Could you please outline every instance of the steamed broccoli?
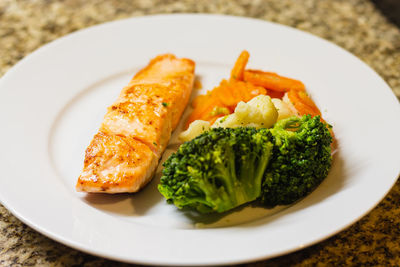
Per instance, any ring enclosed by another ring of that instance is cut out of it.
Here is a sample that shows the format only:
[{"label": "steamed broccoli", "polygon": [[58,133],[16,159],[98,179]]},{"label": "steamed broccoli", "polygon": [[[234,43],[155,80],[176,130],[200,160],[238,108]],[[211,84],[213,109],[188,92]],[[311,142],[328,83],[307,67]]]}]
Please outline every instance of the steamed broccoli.
[{"label": "steamed broccoli", "polygon": [[278,121],[272,129],[257,129],[249,127],[231,128],[214,128],[204,133],[192,140],[181,145],[177,152],[170,156],[164,164],[164,169],[158,189],[166,198],[169,203],[173,203],[179,208],[187,208],[194,209],[202,213],[213,212],[223,212],[253,200],[260,199],[262,204],[268,207],[290,204],[310,193],[327,175],[331,165],[331,150],[330,146],[332,139],[326,124],[320,121],[320,116],[312,117],[307,115],[300,118],[292,117]]},{"label": "steamed broccoli", "polygon": [[262,186],[262,195],[261,200],[264,205],[268,206],[283,205],[290,204],[310,193],[327,175],[331,165],[331,150],[330,146],[332,139],[326,124],[320,121],[320,117],[316,116],[312,118],[309,114],[300,118],[292,117],[278,121],[270,131],[272,135],[272,141],[274,145],[271,159],[264,176],[264,180]]},{"label": "steamed broccoli", "polygon": [[254,128],[216,128],[202,134],[194,139],[181,145],[176,153],[172,154],[163,165],[164,167],[160,183],[158,187],[161,194],[165,196],[169,203],[173,203],[179,208],[187,208],[194,209],[202,213],[215,212],[223,212],[259,198],[261,194],[261,184],[272,150],[272,144],[269,140],[268,129],[257,130]]}]

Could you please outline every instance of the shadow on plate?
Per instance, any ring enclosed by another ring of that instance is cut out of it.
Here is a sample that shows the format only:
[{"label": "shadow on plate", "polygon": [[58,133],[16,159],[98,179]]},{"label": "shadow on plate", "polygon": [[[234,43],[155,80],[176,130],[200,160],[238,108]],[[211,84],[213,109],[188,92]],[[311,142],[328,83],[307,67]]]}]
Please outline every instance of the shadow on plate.
[{"label": "shadow on plate", "polygon": [[179,145],[178,143],[169,144],[163,155],[155,174],[153,178],[143,189],[136,193],[110,194],[102,194],[96,193],[88,194],[84,197],[84,201],[90,205],[98,209],[109,213],[126,216],[140,216],[145,214],[158,203],[165,200],[163,196],[159,192],[157,188],[162,174],[162,164],[172,153],[178,149]]},{"label": "shadow on plate", "polygon": [[[352,172],[356,170],[357,166],[352,166],[352,168],[346,167],[342,157],[338,151],[333,157],[333,161],[332,168],[328,176],[317,188],[304,198],[298,201],[293,204],[287,206],[279,212],[275,213],[250,223],[241,225],[243,227],[252,227],[269,223],[288,214],[295,213],[328,199],[341,191],[348,181],[348,177],[350,177]],[[351,172],[347,170],[352,169]],[[360,168],[363,166],[359,166]]]},{"label": "shadow on plate", "polygon": [[[234,226],[252,227],[266,224],[283,216],[287,213],[296,212],[316,204],[341,191],[346,182],[347,177],[349,177],[350,173],[345,173],[345,169],[351,169],[344,167],[344,163],[340,153],[336,153],[333,159],[332,168],[328,176],[311,194],[291,205],[283,206],[279,206],[272,208],[266,208],[257,202],[243,205],[232,210],[221,214],[201,214],[190,211],[182,211],[183,215],[192,221],[196,228],[214,228]],[[354,166],[352,166],[351,170],[355,170]]]},{"label": "shadow on plate", "polygon": [[[230,211],[220,214],[201,214],[191,211],[179,211],[179,214],[190,220],[195,228],[213,228],[235,226],[240,225],[243,227],[248,227],[266,224],[281,217],[288,213],[297,212],[323,201],[341,191],[346,182],[347,178],[352,175],[349,171],[356,171],[357,166],[346,167],[340,152],[334,154],[332,168],[327,178],[310,194],[292,205],[269,208],[263,207],[256,202],[238,207]],[[165,200],[162,195],[158,192],[157,186],[159,183],[161,175],[161,167],[159,167],[155,176],[151,182],[141,191],[134,194],[121,194],[117,195],[97,194],[89,194],[83,199],[92,206],[100,210],[107,212],[125,216],[140,216],[146,214],[154,206],[158,203]]]},{"label": "shadow on plate", "polygon": [[158,191],[157,186],[159,182],[161,176],[161,172],[157,172],[151,182],[144,188],[139,192],[133,194],[129,193],[119,194],[98,194],[96,193],[88,194],[83,198],[88,204],[100,210],[107,212],[125,216],[139,216],[144,214],[154,206],[161,201],[165,201],[162,196]]}]

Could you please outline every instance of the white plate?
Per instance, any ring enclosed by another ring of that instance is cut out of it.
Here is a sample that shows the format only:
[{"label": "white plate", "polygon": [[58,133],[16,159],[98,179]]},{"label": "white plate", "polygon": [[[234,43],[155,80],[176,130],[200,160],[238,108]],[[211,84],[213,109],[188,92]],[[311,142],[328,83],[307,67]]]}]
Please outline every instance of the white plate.
[{"label": "white plate", "polygon": [[[206,15],[163,15],[111,22],[76,32],[44,46],[25,58],[7,73],[0,81],[0,167],[1,171],[0,200],[14,215],[33,228],[49,237],[74,248],[112,259],[135,263],[176,265],[237,263],[268,258],[290,252],[318,242],[346,228],[371,210],[386,195],[398,177],[400,162],[398,152],[400,148],[399,130],[400,108],[395,96],[379,76],[354,56],[332,44],[306,33],[283,26],[257,20],[233,17]],[[203,222],[204,217],[195,219],[185,215],[166,203],[156,189],[158,177],[140,193],[132,195],[92,196],[75,192],[74,185],[83,164],[84,150],[99,126],[106,109],[116,98],[122,87],[127,84],[133,74],[157,54],[171,52],[180,57],[189,57],[196,61],[198,73],[205,89],[210,89],[226,77],[242,49],[247,49],[251,55],[249,67],[272,71],[302,80],[321,109],[326,120],[333,124],[339,144],[339,152],[335,156],[332,170],[326,180],[308,197],[287,209],[271,211],[248,207],[221,218],[212,216],[213,223],[196,229],[195,222]]]}]

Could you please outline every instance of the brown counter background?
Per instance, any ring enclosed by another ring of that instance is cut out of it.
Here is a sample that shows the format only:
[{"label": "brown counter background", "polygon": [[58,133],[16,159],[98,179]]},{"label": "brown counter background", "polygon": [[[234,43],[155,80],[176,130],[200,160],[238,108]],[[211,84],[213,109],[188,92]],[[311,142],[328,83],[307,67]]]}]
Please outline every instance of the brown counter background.
[{"label": "brown counter background", "polygon": [[[283,24],[309,32],[333,42],[354,54],[365,62],[384,78],[398,98],[400,98],[400,29],[381,14],[382,2],[378,5],[368,0],[306,0],[302,1],[276,0],[235,0],[197,1],[193,0],[173,1],[154,0],[120,1],[81,0],[59,1],[40,0],[22,1],[0,0],[0,76],[4,75],[15,63],[42,45],[68,33],[93,25],[108,21],[151,14],[168,13],[213,13],[252,17]],[[396,266],[400,265],[400,183],[399,180],[382,202],[366,216],[346,230],[322,242],[294,253],[261,262],[247,264],[243,266],[260,266],[345,265],[373,265]],[[124,266],[128,264],[115,262],[89,255],[67,247],[45,237],[23,224],[0,205],[0,266]],[[392,11],[390,18],[396,18]],[[386,1],[393,5],[396,1]]]}]

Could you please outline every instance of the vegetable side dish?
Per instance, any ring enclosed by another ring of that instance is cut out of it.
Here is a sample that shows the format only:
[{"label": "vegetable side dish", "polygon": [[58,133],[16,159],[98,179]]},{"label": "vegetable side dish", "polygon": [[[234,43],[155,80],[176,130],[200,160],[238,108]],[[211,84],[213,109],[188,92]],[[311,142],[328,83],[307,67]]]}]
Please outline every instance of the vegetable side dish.
[{"label": "vegetable side dish", "polygon": [[321,117],[320,111],[306,92],[302,82],[281,76],[275,73],[245,69],[249,56],[245,50],[241,54],[232,70],[230,79],[222,81],[219,86],[201,96],[196,97],[192,104],[194,109],[187,122],[188,129],[180,135],[181,140],[186,142],[181,145],[176,153],[172,154],[163,165],[164,169],[158,189],[170,204],[171,202],[181,209],[191,209],[202,213],[223,212],[257,199],[266,207],[291,204],[305,196],[318,186],[328,174],[332,162],[331,149],[333,134],[330,127]]},{"label": "vegetable side dish", "polygon": [[[201,213],[224,212],[244,204],[257,200],[267,207],[290,204],[307,195],[327,176],[332,162],[331,149],[333,134],[331,128],[321,117],[320,111],[308,95],[302,82],[270,72],[245,69],[250,55],[244,50],[237,60],[231,72],[231,76],[205,95],[197,96],[192,103],[193,110],[186,123],[186,129],[179,136],[184,143],[165,161],[161,179],[158,189],[168,202],[175,204],[178,208],[195,210]],[[117,100],[109,107],[99,131],[94,137],[86,151],[83,171],[79,177],[76,187],[77,191],[110,193],[137,192],[151,180],[160,158],[188,102],[194,82],[194,62],[188,59],[179,59],[169,53],[154,58],[149,65],[137,73],[123,90]]]}]

